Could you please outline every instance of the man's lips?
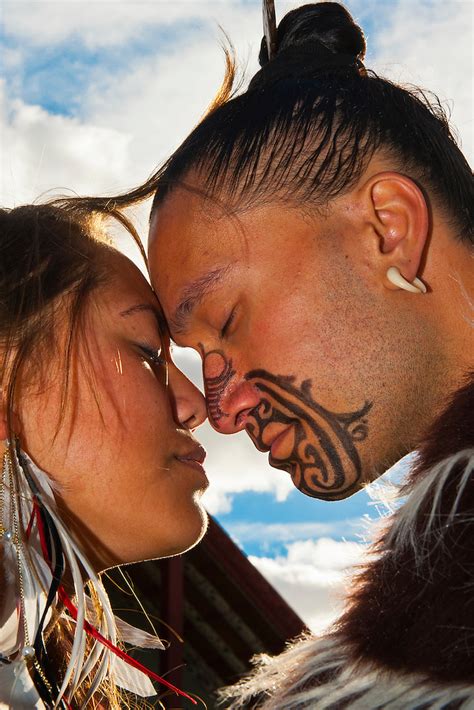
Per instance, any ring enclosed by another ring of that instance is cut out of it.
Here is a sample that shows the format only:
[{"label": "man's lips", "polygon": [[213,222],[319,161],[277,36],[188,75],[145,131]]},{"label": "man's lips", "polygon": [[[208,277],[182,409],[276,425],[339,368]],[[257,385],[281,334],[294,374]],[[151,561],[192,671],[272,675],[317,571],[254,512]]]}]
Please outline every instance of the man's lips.
[{"label": "man's lips", "polygon": [[274,461],[287,459],[291,454],[294,448],[295,430],[294,425],[290,425],[274,438],[270,447],[270,455],[272,460]]},{"label": "man's lips", "polygon": [[252,428],[248,426],[247,431],[257,449],[263,452],[271,452],[271,457],[275,459],[284,459],[291,455],[294,445],[295,427],[294,423],[289,424],[285,424],[273,422],[269,422],[265,427],[258,442],[255,436],[252,436]]}]

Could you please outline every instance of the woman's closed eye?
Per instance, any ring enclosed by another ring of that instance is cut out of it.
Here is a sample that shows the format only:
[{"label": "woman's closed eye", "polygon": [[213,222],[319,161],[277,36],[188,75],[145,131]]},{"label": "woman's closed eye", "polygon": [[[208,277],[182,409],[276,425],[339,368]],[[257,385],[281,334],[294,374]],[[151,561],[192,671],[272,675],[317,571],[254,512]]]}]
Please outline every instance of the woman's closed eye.
[{"label": "woman's closed eye", "polygon": [[144,344],[139,344],[139,348],[143,356],[151,363],[159,366],[166,365],[166,359],[163,355],[163,350],[161,346],[158,348],[154,348],[151,346]]},{"label": "woman's closed eye", "polygon": [[161,346],[157,349],[152,346],[144,343],[139,343],[137,346],[142,359],[155,373],[159,373],[162,379],[167,383],[168,362],[164,354],[164,350]]}]

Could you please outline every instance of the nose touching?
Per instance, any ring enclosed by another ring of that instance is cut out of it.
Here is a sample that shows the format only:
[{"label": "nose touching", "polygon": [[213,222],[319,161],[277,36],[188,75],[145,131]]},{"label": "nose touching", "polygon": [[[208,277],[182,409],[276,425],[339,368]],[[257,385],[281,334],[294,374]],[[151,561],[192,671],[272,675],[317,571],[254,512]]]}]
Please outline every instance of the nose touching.
[{"label": "nose touching", "polygon": [[238,374],[232,363],[232,359],[226,357],[223,351],[215,350],[207,353],[203,359],[203,369],[205,390],[209,420],[212,426],[221,433],[230,434],[242,430],[245,426],[247,416],[252,409],[258,405],[260,398],[259,392],[253,384]]}]

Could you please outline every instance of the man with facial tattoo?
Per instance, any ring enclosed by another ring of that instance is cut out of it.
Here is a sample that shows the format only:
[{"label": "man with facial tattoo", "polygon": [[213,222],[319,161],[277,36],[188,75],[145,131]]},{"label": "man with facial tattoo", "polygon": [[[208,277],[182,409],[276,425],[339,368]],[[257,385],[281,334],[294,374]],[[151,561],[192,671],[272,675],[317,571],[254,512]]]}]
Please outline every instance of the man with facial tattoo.
[{"label": "man with facial tattoo", "polygon": [[270,464],[289,473],[296,487],[306,495],[331,501],[350,496],[412,449],[419,453],[403,494],[407,498],[382,532],[335,629],[319,639],[307,637],[278,658],[261,663],[255,674],[229,693],[226,707],[261,707],[283,710],[306,708],[474,708],[474,389],[471,375],[474,360],[473,175],[453,137],[438,101],[378,77],[364,67],[365,38],[343,6],[326,2],[302,6],[285,16],[276,30],[267,11],[267,33],[260,52],[261,68],[243,94],[231,94],[231,76],[216,105],[157,174],[136,195],[155,191],[151,220],[149,252],[152,279],[175,342],[197,349],[202,357],[210,423],[224,435],[245,429],[258,450],[269,452]]}]

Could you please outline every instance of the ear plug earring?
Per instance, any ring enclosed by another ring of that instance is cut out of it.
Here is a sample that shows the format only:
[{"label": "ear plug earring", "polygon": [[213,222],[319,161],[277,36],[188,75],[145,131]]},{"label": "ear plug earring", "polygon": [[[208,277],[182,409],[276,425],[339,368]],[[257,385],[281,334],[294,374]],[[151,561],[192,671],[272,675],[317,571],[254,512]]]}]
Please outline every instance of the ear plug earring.
[{"label": "ear plug earring", "polygon": [[412,282],[407,281],[401,274],[397,267],[391,266],[387,272],[387,278],[392,284],[403,290],[417,294],[424,294],[428,291],[425,285],[417,276]]}]

